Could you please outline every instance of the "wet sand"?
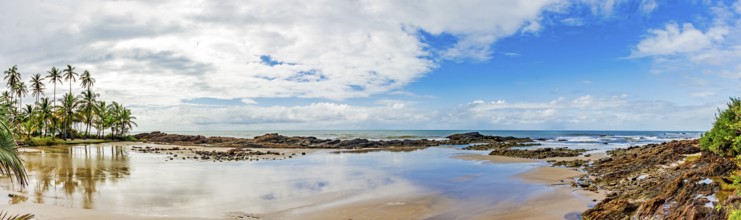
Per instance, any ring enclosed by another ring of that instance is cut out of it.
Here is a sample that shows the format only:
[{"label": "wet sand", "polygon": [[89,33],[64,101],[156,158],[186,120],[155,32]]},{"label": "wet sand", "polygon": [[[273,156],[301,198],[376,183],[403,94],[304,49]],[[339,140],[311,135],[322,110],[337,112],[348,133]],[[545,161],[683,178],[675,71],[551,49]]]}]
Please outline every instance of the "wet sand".
[{"label": "wet sand", "polygon": [[579,190],[575,190],[567,186],[552,187],[550,190],[529,198],[522,202],[510,202],[492,207],[486,212],[472,217],[471,219],[522,219],[545,220],[552,219],[556,220],[569,219],[579,219],[577,215],[587,209],[589,205],[595,204],[594,200],[598,201],[604,199],[604,195],[587,191]]},{"label": "wet sand", "polygon": [[305,219],[310,220],[314,219],[318,220],[333,219],[387,219],[391,220],[414,219],[424,219],[434,215],[453,206],[455,202],[442,196],[432,195],[423,196],[419,195],[396,195],[394,196],[386,196],[378,198],[357,201],[345,202],[340,202],[340,204],[333,204],[325,205],[317,204],[318,207],[308,207],[296,210],[292,210],[271,214],[265,215],[265,219]]},{"label": "wet sand", "polygon": [[[26,202],[24,203],[9,205],[0,205],[0,209],[9,213],[9,215],[26,214],[34,214],[35,219],[52,220],[74,219],[77,220],[98,220],[102,219],[111,220],[175,220],[179,219],[188,220],[200,220],[205,218],[193,218],[171,217],[149,217],[130,215],[123,215],[87,209],[71,208],[63,207],[55,205]],[[4,194],[8,192],[3,192]]]},{"label": "wet sand", "polygon": [[572,179],[587,174],[582,172],[577,171],[571,168],[557,167],[536,167],[525,172],[517,175],[514,177],[520,178],[527,182],[531,183],[550,184],[561,184],[568,181]]},{"label": "wet sand", "polygon": [[463,155],[454,156],[451,158],[457,159],[477,161],[485,161],[493,163],[530,163],[537,162],[539,161],[534,159],[520,158],[501,156],[492,155],[470,154],[465,154]]},{"label": "wet sand", "polygon": [[[527,171],[512,177],[521,179],[527,183],[542,184],[551,185],[550,190],[536,193],[537,194],[523,201],[512,201],[504,202],[499,205],[490,208],[482,213],[472,216],[471,219],[574,219],[578,219],[578,215],[592,205],[604,198],[604,193],[597,193],[573,188],[566,185],[575,178],[587,174],[571,168],[559,167],[538,166]],[[494,163],[529,163],[549,160],[566,161],[570,161],[578,159],[583,159],[595,160],[607,157],[606,153],[595,153],[587,157],[556,157],[540,160],[488,155],[479,155],[473,154],[454,156],[453,158],[458,159],[478,161],[486,161]]]}]

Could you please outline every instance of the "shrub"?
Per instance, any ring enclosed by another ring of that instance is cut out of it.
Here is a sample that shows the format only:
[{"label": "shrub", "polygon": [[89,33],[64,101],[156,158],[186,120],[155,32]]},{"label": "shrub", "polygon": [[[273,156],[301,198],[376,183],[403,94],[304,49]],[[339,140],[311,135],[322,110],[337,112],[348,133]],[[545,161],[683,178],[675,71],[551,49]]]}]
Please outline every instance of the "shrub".
[{"label": "shrub", "polygon": [[731,98],[731,102],[728,103],[728,109],[721,111],[720,109],[715,121],[711,130],[705,133],[700,139],[700,145],[703,150],[708,150],[721,155],[735,156],[741,154],[741,99],[737,98]]},{"label": "shrub", "polygon": [[56,143],[52,137],[32,137],[31,139],[27,140],[26,141],[26,145],[31,146],[50,146]]}]

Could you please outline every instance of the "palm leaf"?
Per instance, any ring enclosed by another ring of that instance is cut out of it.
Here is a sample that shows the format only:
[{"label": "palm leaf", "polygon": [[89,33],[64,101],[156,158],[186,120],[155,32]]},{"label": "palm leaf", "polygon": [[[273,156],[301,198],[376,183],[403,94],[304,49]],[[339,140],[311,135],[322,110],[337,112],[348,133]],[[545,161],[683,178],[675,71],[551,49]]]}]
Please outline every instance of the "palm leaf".
[{"label": "palm leaf", "polygon": [[22,215],[18,214],[13,216],[14,215],[9,215],[9,213],[5,211],[0,211],[0,220],[29,220],[34,218],[35,216],[32,214],[26,214]]},{"label": "palm leaf", "polygon": [[27,179],[27,174],[25,169],[21,160],[16,153],[16,143],[9,128],[7,126],[5,122],[0,120],[0,174],[7,175],[11,175],[15,177],[15,178],[22,187],[24,187],[28,184]]}]

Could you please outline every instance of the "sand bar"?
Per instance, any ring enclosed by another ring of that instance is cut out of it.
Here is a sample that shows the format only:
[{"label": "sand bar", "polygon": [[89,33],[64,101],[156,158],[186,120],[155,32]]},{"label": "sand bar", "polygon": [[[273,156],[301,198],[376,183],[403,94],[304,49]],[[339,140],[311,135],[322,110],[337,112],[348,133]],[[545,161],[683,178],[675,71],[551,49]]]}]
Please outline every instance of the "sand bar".
[{"label": "sand bar", "polygon": [[493,163],[529,163],[538,162],[538,160],[533,159],[521,158],[502,156],[491,155],[471,154],[465,154],[461,155],[454,156],[451,158],[457,159],[477,161],[487,161]]}]

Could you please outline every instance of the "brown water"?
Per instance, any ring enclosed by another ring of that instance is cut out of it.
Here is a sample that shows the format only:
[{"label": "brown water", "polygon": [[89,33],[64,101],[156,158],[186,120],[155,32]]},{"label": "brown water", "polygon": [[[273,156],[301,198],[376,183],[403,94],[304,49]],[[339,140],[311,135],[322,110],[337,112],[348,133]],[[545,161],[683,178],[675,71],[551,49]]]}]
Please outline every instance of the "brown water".
[{"label": "brown water", "polygon": [[22,154],[30,176],[30,185],[24,190],[14,186],[6,176],[0,179],[2,189],[19,191],[23,196],[10,199],[11,203],[41,203],[73,208],[93,209],[105,212],[146,216],[195,217],[220,217],[232,212],[264,214],[322,207],[388,196],[437,196],[456,201],[458,205],[444,212],[451,213],[476,212],[503,201],[516,201],[548,188],[540,185],[526,184],[512,176],[539,164],[494,164],[450,159],[454,155],[472,152],[451,148],[431,148],[410,152],[373,152],[362,154],[335,154],[327,152],[320,152],[288,160],[250,162],[168,161],[166,155],[140,153],[130,150],[130,144],[115,144],[45,147],[36,152]]}]

